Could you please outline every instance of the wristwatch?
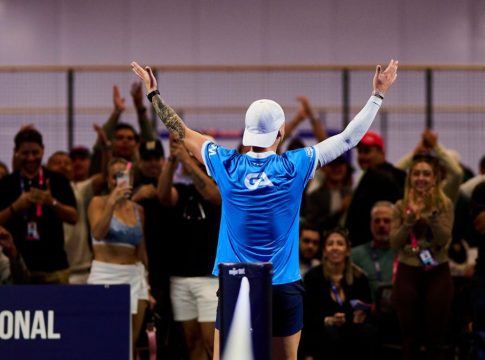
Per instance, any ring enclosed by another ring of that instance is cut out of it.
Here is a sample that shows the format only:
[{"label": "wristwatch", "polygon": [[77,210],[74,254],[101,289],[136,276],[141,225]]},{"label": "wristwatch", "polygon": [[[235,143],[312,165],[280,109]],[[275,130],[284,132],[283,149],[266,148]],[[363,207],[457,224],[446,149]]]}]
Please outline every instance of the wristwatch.
[{"label": "wristwatch", "polygon": [[377,97],[383,100],[384,99],[384,95],[380,92],[378,90],[374,90],[372,93],[372,95]]}]

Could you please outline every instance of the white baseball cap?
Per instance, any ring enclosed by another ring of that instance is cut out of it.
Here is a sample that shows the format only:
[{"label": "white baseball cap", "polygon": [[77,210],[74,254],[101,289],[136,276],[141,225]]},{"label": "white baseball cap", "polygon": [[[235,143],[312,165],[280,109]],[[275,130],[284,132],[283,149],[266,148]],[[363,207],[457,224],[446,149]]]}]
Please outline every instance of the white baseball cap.
[{"label": "white baseball cap", "polygon": [[279,129],[285,123],[285,118],[283,110],[279,104],[272,100],[265,99],[261,99],[253,102],[248,109],[245,116],[245,129],[242,142],[244,146],[254,146],[264,148],[270,147],[275,142]]}]

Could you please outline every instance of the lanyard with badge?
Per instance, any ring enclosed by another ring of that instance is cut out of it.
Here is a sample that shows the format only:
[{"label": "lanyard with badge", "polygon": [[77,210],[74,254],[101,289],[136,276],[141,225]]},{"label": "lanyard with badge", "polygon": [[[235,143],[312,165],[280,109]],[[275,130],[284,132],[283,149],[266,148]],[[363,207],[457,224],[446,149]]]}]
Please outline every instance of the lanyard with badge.
[{"label": "lanyard with badge", "polygon": [[[36,241],[40,240],[38,229],[38,225],[37,221],[42,215],[42,205],[38,203],[36,206],[35,219],[29,219],[29,214],[28,210],[24,210],[24,219],[27,220],[27,230],[25,240],[32,241]],[[38,185],[41,186],[44,184],[44,174],[41,166],[39,169],[39,178]],[[25,192],[26,188],[25,179],[21,178],[20,183],[21,193]]]},{"label": "lanyard with badge", "polygon": [[413,252],[417,254],[418,258],[423,266],[424,266],[425,270],[429,270],[439,264],[437,262],[434,258],[430,250],[428,249],[420,249],[420,248],[417,241],[416,235],[412,231],[410,234],[411,244],[411,248]]},{"label": "lanyard with badge", "polygon": [[332,281],[331,282],[331,290],[334,296],[337,303],[341,306],[343,306],[344,302],[341,296],[340,295],[339,289],[336,284]]}]

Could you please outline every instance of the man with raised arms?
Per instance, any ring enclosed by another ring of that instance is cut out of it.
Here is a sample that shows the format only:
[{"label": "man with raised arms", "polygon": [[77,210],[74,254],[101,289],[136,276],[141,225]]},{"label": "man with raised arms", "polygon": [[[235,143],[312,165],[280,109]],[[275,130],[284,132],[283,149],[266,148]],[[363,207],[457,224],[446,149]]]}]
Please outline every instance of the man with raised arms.
[{"label": "man with raised arms", "polygon": [[[299,269],[298,247],[299,243],[299,205],[306,183],[312,178],[317,166],[323,166],[358,144],[369,128],[379,109],[386,92],[396,79],[398,62],[392,59],[384,71],[379,64],[374,75],[372,95],[364,107],[342,132],[313,146],[286,152],[281,155],[276,154],[276,148],[284,137],[285,119],[283,109],[275,101],[264,99],[253,102],[246,112],[243,144],[250,147],[250,151],[244,155],[218,145],[212,140],[188,127],[172,109],[163,101],[157,88],[157,82],[150,67],[143,68],[135,62],[131,64],[133,70],[146,86],[147,95],[160,119],[175,138],[182,142],[197,159],[205,164],[208,174],[214,178],[219,187],[222,199],[222,212],[218,246],[213,274],[218,276],[218,263],[229,262],[271,262],[273,266],[273,349],[283,350],[285,359],[296,360],[303,320],[303,291]],[[218,317],[216,324],[214,347],[214,358],[219,359],[219,344]]]}]

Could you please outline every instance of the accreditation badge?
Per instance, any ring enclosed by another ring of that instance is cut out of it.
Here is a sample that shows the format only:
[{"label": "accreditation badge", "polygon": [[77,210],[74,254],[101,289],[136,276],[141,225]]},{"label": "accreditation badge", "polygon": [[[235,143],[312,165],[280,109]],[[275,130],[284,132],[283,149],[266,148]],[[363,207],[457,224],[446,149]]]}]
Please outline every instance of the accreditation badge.
[{"label": "accreditation badge", "polygon": [[431,268],[439,264],[437,262],[434,258],[429,249],[424,249],[420,251],[419,250],[418,256],[422,264],[425,268]]},{"label": "accreditation badge", "polygon": [[33,221],[31,221],[27,223],[27,229],[26,240],[31,241],[36,241],[40,240],[40,235],[39,237],[37,222]]}]

